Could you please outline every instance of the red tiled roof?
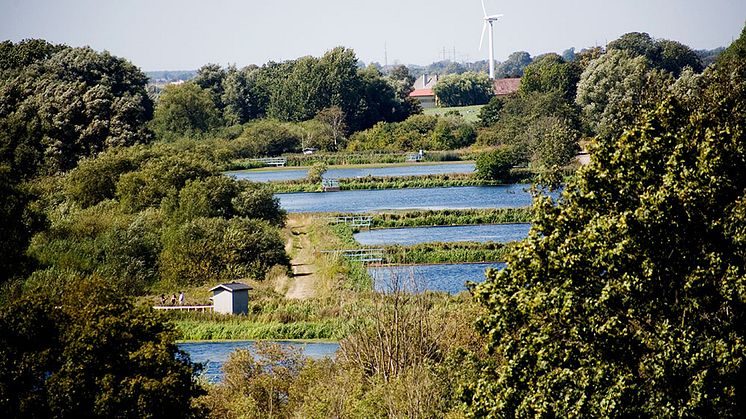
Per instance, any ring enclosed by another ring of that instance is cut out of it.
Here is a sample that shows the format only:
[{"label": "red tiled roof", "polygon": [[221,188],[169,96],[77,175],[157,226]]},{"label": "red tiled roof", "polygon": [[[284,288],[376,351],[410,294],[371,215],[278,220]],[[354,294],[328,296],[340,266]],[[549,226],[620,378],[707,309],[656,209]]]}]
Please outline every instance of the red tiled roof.
[{"label": "red tiled roof", "polygon": [[506,78],[502,79],[498,79],[494,80],[494,88],[496,96],[502,96],[512,94],[518,91],[520,84],[520,78]]},{"label": "red tiled roof", "polygon": [[431,89],[416,89],[409,94],[410,97],[421,97],[434,96],[433,90]]}]

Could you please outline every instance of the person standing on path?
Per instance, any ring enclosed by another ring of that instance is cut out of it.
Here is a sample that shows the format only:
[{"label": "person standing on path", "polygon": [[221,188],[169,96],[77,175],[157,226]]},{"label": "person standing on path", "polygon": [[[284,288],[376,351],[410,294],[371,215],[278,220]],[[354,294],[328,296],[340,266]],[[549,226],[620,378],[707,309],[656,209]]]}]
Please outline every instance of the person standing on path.
[{"label": "person standing on path", "polygon": [[179,305],[182,305],[183,307],[185,300],[185,295],[183,291],[181,291],[179,297]]},{"label": "person standing on path", "polygon": [[171,301],[170,299],[171,306],[175,306],[176,304],[176,294],[172,294]]}]

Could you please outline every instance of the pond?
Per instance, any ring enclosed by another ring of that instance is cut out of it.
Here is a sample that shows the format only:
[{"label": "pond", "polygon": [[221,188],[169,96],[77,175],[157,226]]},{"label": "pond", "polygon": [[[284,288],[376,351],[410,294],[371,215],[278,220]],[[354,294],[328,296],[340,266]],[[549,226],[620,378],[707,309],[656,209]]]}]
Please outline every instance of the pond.
[{"label": "pond", "polygon": [[426,291],[438,291],[453,294],[466,290],[465,282],[470,281],[478,283],[485,281],[485,270],[488,268],[503,269],[506,264],[499,262],[492,263],[452,264],[417,265],[401,266],[369,267],[368,272],[374,280],[374,286],[377,291],[384,292],[390,292],[393,288],[398,287],[407,291],[419,292]]},{"label": "pond", "polygon": [[[188,353],[192,361],[203,364],[204,368],[202,372],[210,382],[218,382],[222,380],[223,374],[221,369],[223,364],[227,361],[231,353],[238,349],[249,349],[255,356],[254,349],[255,341],[221,341],[215,342],[209,341],[207,342],[201,342],[181,343],[176,345],[182,350]],[[310,358],[319,359],[326,357],[334,357],[339,347],[339,343],[327,342],[311,342],[277,341],[280,345],[303,349],[304,355]]]},{"label": "pond", "polygon": [[331,212],[356,213],[385,210],[418,209],[460,209],[483,208],[514,208],[531,206],[532,197],[529,191],[530,185],[524,184],[483,187],[450,187],[403,189],[363,190],[351,190],[336,192],[292,193],[276,194],[282,207],[289,212]]},{"label": "pond", "polygon": [[[463,173],[472,173],[475,169],[475,163],[442,163],[440,164],[423,164],[380,166],[345,168],[331,168],[325,173],[324,178],[351,178],[371,176],[390,176],[395,177]],[[281,169],[258,169],[225,172],[225,174],[241,180],[248,180],[256,182],[281,181],[302,179],[307,176],[308,168],[287,168]]]},{"label": "pond", "polygon": [[517,223],[515,224],[497,224],[454,226],[395,228],[379,229],[364,231],[354,234],[354,238],[361,244],[371,246],[399,244],[397,245],[411,245],[434,242],[463,242],[467,241],[478,242],[498,242],[503,243],[525,239],[528,235],[531,225],[527,223]]}]

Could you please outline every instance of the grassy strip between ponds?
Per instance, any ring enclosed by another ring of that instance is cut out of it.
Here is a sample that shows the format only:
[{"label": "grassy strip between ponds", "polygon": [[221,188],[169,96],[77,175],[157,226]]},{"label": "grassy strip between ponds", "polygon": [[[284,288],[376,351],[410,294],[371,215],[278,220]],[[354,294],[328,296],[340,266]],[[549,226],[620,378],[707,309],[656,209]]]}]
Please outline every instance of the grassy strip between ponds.
[{"label": "grassy strip between ponds", "polygon": [[[369,176],[357,178],[338,178],[340,190],[426,188],[441,187],[476,186],[495,186],[503,184],[526,183],[534,183],[543,173],[524,168],[516,168],[511,170],[511,174],[505,183],[489,180],[480,179],[473,173],[459,173],[406,176]],[[323,189],[320,183],[313,183],[304,178],[291,180],[268,182],[274,193],[319,192]],[[565,168],[559,172],[562,177],[566,179],[570,178],[574,172],[575,168]]]},{"label": "grassy strip between ponds", "polygon": [[507,254],[511,249],[511,244],[493,243],[460,242],[458,243],[427,243],[410,246],[402,246],[398,245],[385,247],[385,262],[392,264],[426,264],[449,263],[465,263],[488,262],[504,261]]},{"label": "grassy strip between ponds", "polygon": [[[407,163],[407,156],[413,153],[401,152],[377,153],[372,153],[320,152],[310,154],[287,154],[282,157],[287,158],[286,167],[296,167],[309,166],[320,162],[329,165],[361,165],[380,164]],[[453,151],[441,151],[427,152],[423,161],[428,162],[447,162],[456,161],[473,160],[479,154],[473,151],[459,150]],[[232,162],[227,166],[226,170],[234,170],[249,169],[261,167],[261,164],[249,159],[240,159]]]},{"label": "grassy strip between ponds", "polygon": [[291,339],[311,339],[338,340],[344,337],[349,329],[349,324],[339,319],[332,319],[315,322],[307,322],[277,323],[279,322],[259,323],[240,319],[234,319],[227,321],[206,319],[199,320],[178,320],[174,321],[181,340],[195,341],[208,340],[268,340]]},{"label": "grassy strip between ponds", "polygon": [[437,226],[469,225],[488,224],[523,223],[531,222],[532,217],[531,208],[496,208],[494,209],[470,209],[456,210],[452,209],[438,210],[411,210],[377,213],[373,215],[371,228],[391,228]]},{"label": "grassy strip between ponds", "polygon": [[[453,174],[421,175],[415,176],[369,176],[358,178],[339,178],[340,190],[389,189],[470,186],[492,186],[499,185],[498,182],[479,179],[469,173]],[[282,181],[268,183],[275,193],[312,192],[321,192],[321,185],[317,183],[311,183],[304,179]]]}]

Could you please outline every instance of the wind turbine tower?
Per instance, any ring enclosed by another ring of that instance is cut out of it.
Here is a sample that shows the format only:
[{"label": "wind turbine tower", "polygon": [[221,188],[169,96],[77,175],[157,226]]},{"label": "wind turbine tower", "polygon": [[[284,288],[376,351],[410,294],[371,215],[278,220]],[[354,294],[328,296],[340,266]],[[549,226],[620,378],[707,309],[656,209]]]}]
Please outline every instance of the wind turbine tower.
[{"label": "wind turbine tower", "polygon": [[484,20],[479,49],[481,51],[483,43],[485,33],[489,24],[489,78],[494,80],[495,76],[494,44],[493,22],[497,21],[499,18],[505,16],[502,14],[488,15],[487,12],[484,0],[481,0],[481,2],[484,14],[483,20]]}]

